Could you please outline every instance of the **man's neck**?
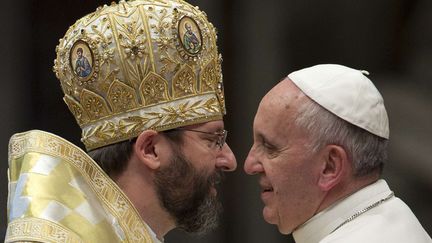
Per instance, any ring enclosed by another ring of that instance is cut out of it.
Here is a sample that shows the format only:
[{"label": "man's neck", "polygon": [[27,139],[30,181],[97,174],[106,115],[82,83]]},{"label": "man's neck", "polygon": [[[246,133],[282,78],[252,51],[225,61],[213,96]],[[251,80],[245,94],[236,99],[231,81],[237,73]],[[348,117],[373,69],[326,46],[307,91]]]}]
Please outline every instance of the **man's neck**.
[{"label": "man's neck", "polygon": [[118,176],[113,176],[113,179],[127,196],[139,213],[141,217],[149,226],[156,235],[159,240],[162,240],[166,233],[175,228],[175,221],[165,209],[160,205],[160,201],[156,193],[154,186],[149,178],[151,178],[151,175],[145,176],[139,173],[139,170],[132,170],[128,168]]}]

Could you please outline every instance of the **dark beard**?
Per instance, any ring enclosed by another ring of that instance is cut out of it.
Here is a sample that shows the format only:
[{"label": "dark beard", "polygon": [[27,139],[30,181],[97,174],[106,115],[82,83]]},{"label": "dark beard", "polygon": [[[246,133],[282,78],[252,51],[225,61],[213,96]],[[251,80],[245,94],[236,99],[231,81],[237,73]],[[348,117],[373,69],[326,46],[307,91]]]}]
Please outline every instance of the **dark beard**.
[{"label": "dark beard", "polygon": [[196,170],[193,166],[180,152],[176,152],[171,161],[168,167],[160,169],[155,175],[155,183],[158,196],[163,206],[176,221],[177,227],[189,233],[203,234],[213,229],[217,226],[220,213],[222,209],[221,205],[216,196],[211,193],[210,189],[220,180],[221,172],[216,172],[210,176]]}]

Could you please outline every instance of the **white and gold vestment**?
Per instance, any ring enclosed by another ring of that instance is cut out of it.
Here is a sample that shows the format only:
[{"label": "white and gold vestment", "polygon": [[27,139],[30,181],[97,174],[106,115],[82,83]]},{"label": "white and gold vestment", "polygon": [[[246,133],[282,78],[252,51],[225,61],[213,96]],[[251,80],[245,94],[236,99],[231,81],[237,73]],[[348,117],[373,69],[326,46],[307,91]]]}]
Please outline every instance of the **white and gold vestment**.
[{"label": "white and gold vestment", "polygon": [[[216,29],[207,19],[207,15],[198,8],[182,0],[121,0],[101,7],[76,21],[59,41],[53,68],[64,94],[64,100],[82,130],[82,141],[88,151],[135,138],[144,130],[162,131],[221,119],[226,112],[221,66],[222,58],[218,51]],[[140,217],[137,211],[121,190],[85,152],[60,137],[41,131],[31,131],[15,135],[11,138],[9,150],[9,185],[7,242],[35,241],[40,242],[157,242],[155,235]]]},{"label": "white and gold vestment", "polygon": [[24,241],[47,242],[65,242],[69,243],[82,242],[159,242],[149,227],[140,217],[136,209],[122,191],[90,157],[78,147],[55,135],[45,132],[35,130],[18,134],[11,138],[9,146],[9,170],[8,225],[5,242],[20,242]]}]

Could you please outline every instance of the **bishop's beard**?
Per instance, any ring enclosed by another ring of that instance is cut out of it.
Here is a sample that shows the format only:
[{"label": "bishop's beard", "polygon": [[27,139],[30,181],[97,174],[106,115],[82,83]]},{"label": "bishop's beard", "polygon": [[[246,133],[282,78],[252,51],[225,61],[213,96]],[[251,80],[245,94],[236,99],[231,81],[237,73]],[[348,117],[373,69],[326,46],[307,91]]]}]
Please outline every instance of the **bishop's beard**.
[{"label": "bishop's beard", "polygon": [[158,196],[163,206],[176,221],[177,227],[189,233],[203,234],[213,229],[218,225],[219,215],[222,210],[221,204],[218,200],[216,196],[211,193],[211,189],[221,178],[221,171],[216,171],[211,175],[196,169],[191,162],[187,160],[181,152],[177,151],[168,166],[157,171],[155,175],[155,183]]}]

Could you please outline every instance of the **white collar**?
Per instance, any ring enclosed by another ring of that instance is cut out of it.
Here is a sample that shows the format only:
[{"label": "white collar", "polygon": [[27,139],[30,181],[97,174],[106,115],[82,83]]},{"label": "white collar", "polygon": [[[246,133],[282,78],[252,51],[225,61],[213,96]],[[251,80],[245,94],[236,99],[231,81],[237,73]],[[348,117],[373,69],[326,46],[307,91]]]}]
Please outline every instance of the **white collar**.
[{"label": "white collar", "polygon": [[380,179],[374,183],[365,187],[344,199],[340,200],[321,212],[314,216],[298,228],[292,233],[296,243],[317,243],[329,234],[350,217],[361,210],[382,199],[388,196],[391,192],[385,180]]}]

